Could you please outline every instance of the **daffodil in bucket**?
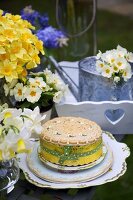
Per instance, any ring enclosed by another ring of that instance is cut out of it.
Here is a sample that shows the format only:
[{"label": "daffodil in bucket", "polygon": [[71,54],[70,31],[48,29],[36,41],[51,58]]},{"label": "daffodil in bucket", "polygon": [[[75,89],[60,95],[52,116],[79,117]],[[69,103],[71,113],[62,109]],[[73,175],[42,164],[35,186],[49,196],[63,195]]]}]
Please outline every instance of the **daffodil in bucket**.
[{"label": "daffodil in bucket", "polygon": [[132,52],[128,52],[127,49],[123,48],[119,44],[116,49],[109,50],[103,53],[100,50],[97,56],[89,57],[84,59],[79,62],[79,91],[80,101],[103,101],[110,100],[108,101],[128,100],[132,100],[133,98],[133,83],[132,85],[133,79],[132,72],[133,54]]}]

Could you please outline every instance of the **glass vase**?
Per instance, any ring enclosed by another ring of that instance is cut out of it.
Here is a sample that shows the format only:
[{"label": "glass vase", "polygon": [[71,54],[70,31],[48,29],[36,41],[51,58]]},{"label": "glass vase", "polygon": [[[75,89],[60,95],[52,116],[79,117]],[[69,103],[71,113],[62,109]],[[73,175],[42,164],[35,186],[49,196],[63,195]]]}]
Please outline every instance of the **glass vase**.
[{"label": "glass vase", "polygon": [[14,184],[18,181],[19,177],[19,174],[20,172],[18,164],[16,158],[14,158],[4,161],[0,161],[0,192],[2,192],[6,190],[7,190],[7,193],[11,191],[13,188]]},{"label": "glass vase", "polygon": [[84,1],[78,0],[57,0],[56,3],[56,21],[59,28],[61,30],[65,33],[68,38],[69,36],[69,42],[67,48],[62,48],[58,51],[62,56],[59,57],[60,60],[60,57],[68,57],[70,62],[71,61],[76,61],[81,59],[87,56],[88,55],[95,55],[95,54],[97,50],[96,29],[96,0],[88,0]]}]

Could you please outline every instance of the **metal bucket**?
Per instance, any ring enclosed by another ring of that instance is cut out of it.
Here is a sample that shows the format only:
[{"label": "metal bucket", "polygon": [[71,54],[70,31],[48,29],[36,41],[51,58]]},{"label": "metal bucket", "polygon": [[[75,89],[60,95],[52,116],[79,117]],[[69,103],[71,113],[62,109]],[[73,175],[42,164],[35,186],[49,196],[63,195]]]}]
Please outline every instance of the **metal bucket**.
[{"label": "metal bucket", "polygon": [[126,82],[122,81],[124,82],[120,84],[114,84],[112,80],[105,77],[104,77],[96,71],[96,59],[93,55],[93,57],[88,57],[84,59],[79,62],[79,101],[110,101],[129,100],[133,100],[133,77]]}]

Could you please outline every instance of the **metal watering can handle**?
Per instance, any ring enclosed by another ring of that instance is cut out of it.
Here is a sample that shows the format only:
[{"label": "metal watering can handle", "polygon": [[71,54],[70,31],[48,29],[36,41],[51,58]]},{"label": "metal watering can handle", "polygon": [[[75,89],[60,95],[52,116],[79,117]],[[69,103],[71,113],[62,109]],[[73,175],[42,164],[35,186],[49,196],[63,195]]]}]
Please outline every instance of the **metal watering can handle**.
[{"label": "metal watering can handle", "polygon": [[[97,5],[96,1],[98,0],[93,0],[93,12],[92,17],[89,24],[88,25],[84,30],[76,34],[70,34],[67,32],[66,31],[67,36],[72,38],[73,37],[79,37],[80,36],[89,30],[93,24],[95,20],[96,16],[96,3]],[[58,13],[59,9],[59,0],[56,0],[56,21],[61,31],[62,30],[64,32],[63,26],[60,24],[59,15],[59,11]]]}]

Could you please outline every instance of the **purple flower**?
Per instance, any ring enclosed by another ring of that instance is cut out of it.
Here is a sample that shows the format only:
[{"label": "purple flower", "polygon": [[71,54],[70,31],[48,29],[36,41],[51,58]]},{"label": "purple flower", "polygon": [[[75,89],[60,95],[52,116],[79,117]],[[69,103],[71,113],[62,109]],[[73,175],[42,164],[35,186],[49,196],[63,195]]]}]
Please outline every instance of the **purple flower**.
[{"label": "purple flower", "polygon": [[36,11],[32,9],[32,6],[27,6],[22,10],[21,11],[21,15],[22,19],[29,21],[33,26],[36,26],[36,23],[39,16],[39,12]]},{"label": "purple flower", "polygon": [[44,15],[39,15],[38,20],[41,28],[43,29],[49,26],[49,19],[47,14],[42,14]]},{"label": "purple flower", "polygon": [[43,41],[45,47],[48,48],[56,48],[64,46],[62,45],[67,45],[68,38],[66,38],[66,37],[63,33],[62,31],[58,30],[57,29],[52,27],[53,26],[49,26],[42,30],[38,30],[36,35],[37,35],[38,38]]},{"label": "purple flower", "polygon": [[49,19],[47,14],[40,15],[38,11],[32,9],[32,6],[27,6],[22,10],[21,11],[21,15],[22,19],[29,21],[32,25],[36,27],[36,29],[41,29],[47,27],[49,24]]}]

